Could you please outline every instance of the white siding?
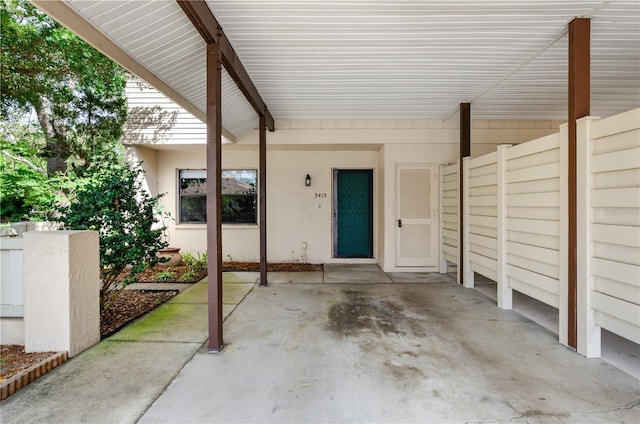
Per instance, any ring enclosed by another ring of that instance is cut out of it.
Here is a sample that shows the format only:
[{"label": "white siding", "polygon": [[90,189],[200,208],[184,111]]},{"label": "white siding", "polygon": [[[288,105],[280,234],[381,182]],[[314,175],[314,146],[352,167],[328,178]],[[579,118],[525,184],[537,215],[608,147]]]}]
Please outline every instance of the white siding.
[{"label": "white siding", "polygon": [[158,91],[154,89],[147,84],[136,80],[131,80],[127,83],[126,90],[129,111],[126,124],[124,128],[123,143],[129,145],[197,144],[206,144],[206,125]]}]

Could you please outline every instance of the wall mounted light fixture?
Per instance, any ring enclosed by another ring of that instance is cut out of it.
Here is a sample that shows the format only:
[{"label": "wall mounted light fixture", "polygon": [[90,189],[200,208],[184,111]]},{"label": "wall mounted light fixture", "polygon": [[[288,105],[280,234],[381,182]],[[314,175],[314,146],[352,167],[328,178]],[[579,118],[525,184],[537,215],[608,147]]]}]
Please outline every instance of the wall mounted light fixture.
[{"label": "wall mounted light fixture", "polygon": [[309,174],[307,174],[305,180],[305,185],[306,187],[310,187],[311,183],[311,178]]}]

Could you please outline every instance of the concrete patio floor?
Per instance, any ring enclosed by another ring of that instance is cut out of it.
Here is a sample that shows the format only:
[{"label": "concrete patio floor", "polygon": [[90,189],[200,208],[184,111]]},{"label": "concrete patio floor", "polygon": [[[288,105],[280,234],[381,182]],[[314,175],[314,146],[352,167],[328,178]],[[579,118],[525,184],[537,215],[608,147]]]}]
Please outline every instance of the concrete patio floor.
[{"label": "concrete patio floor", "polygon": [[600,360],[588,360],[558,345],[555,335],[513,311],[501,311],[485,296],[473,290],[466,290],[452,283],[435,282],[428,284],[303,284],[277,285],[253,290],[225,323],[226,345],[221,354],[213,355],[201,349],[141,419],[142,423],[198,422],[515,422],[637,422],[640,415],[640,386],[638,381]]},{"label": "concrete patio floor", "polygon": [[[516,312],[499,310],[491,299],[477,291],[461,288],[450,277],[437,274],[387,274],[371,266],[355,267],[342,265],[325,267],[325,273],[269,273],[270,287],[256,287],[258,273],[224,273],[225,348],[219,355],[206,352],[206,281],[196,284],[150,314],[59,367],[1,404],[1,423],[51,422],[142,423],[279,422],[638,422],[640,415],[640,382],[598,358],[588,360],[558,344],[556,335]],[[380,284],[363,284],[369,277]]]}]

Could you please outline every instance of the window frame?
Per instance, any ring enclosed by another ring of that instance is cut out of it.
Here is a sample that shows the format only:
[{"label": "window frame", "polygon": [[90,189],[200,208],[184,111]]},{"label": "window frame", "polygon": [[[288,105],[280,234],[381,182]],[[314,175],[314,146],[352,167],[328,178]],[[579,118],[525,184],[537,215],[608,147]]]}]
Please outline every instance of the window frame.
[{"label": "window frame", "polygon": [[[181,168],[177,169],[176,188],[176,196],[177,226],[207,226],[207,220],[205,217],[205,221],[182,221],[182,200],[183,198],[181,186],[182,173],[186,171],[187,172],[198,173],[202,172],[205,180],[208,180],[206,169]],[[254,227],[259,225],[258,202],[259,176],[258,169],[254,168],[241,168],[237,167],[235,168],[222,169],[222,174],[224,179],[224,173],[228,171],[245,171],[253,173],[255,177],[255,185],[253,193],[254,209],[254,220],[250,222],[228,222],[222,221],[222,225],[237,228],[243,226],[247,226]],[[202,196],[206,199],[206,190]],[[196,178],[200,177],[192,177]]]}]

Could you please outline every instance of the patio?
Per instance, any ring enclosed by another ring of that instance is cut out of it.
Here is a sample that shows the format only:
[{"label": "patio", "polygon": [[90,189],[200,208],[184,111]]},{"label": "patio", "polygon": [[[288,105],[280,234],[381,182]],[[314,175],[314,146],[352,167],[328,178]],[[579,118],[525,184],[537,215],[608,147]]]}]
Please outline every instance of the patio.
[{"label": "patio", "polygon": [[514,311],[496,309],[495,302],[476,290],[465,289],[443,274],[385,274],[374,265],[346,266],[328,265],[323,274],[272,274],[270,287],[256,287],[257,273],[225,273],[224,301],[226,341],[222,354],[207,353],[206,282],[201,282],[137,322],[66,363],[2,404],[2,422],[439,422],[523,421],[634,422],[640,412],[640,388],[637,380],[599,359],[586,359],[558,344],[556,335]]}]

